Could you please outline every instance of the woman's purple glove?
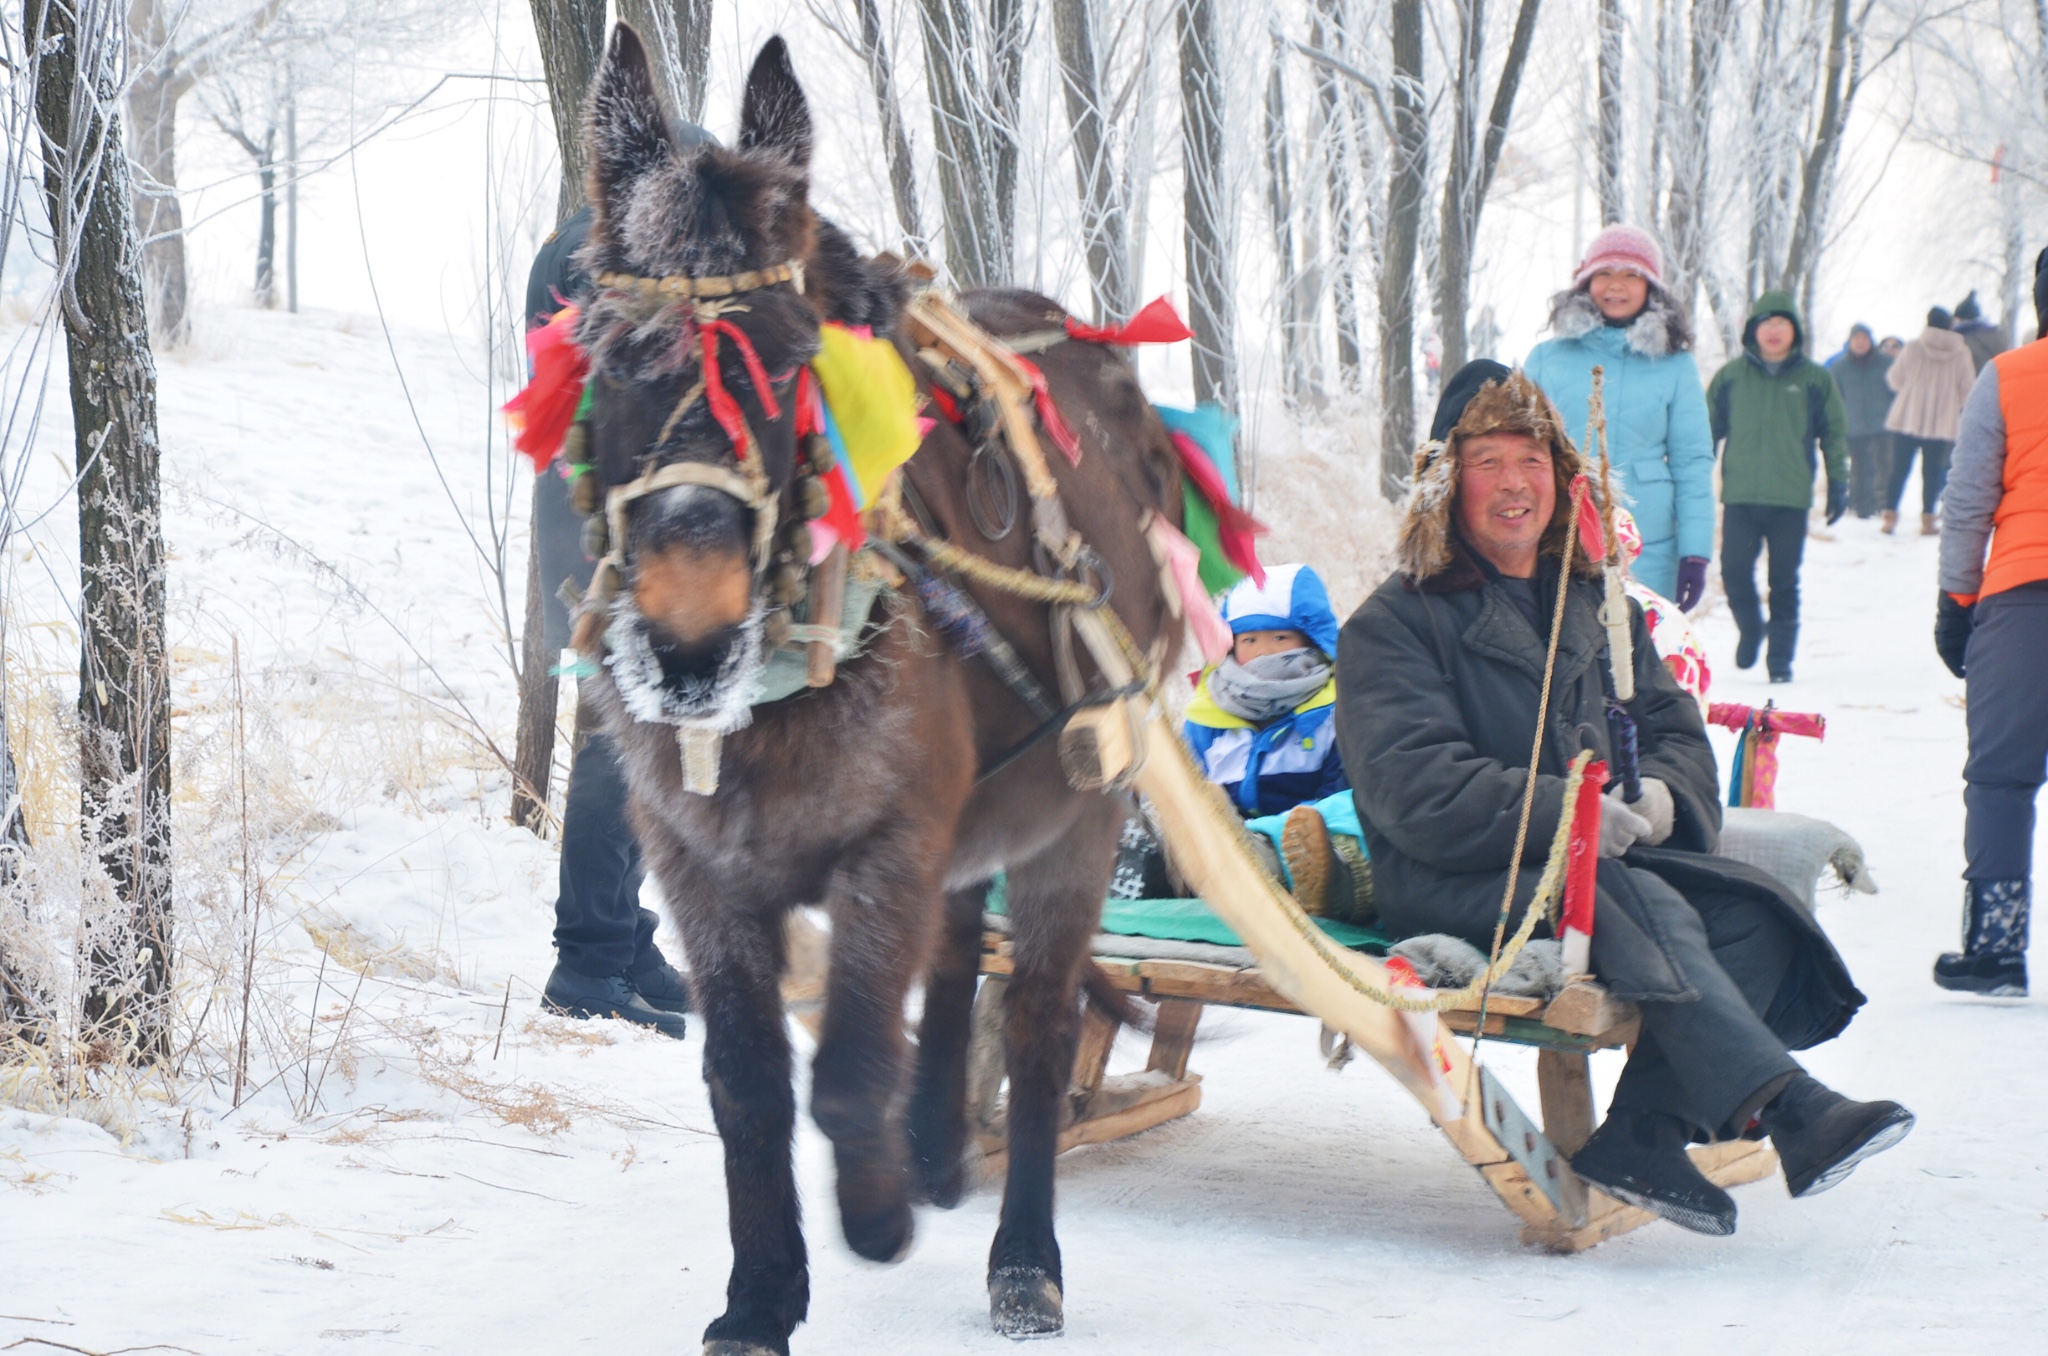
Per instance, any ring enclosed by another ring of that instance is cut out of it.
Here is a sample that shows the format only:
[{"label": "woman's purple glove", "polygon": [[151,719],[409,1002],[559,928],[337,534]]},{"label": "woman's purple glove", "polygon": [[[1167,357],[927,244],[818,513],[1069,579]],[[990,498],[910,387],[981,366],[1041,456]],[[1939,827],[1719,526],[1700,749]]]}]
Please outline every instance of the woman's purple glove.
[{"label": "woman's purple glove", "polygon": [[1682,558],[1678,566],[1676,603],[1682,612],[1690,612],[1701,600],[1705,592],[1708,562],[1704,557],[1688,556]]}]

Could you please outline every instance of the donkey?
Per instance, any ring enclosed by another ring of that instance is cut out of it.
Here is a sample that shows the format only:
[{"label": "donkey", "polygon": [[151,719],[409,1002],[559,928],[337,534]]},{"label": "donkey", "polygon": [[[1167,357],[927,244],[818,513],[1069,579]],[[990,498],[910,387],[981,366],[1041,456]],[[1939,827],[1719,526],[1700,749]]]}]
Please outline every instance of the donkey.
[{"label": "donkey", "polygon": [[[911,1244],[913,1199],[950,1207],[962,1195],[967,1045],[986,890],[1006,870],[1016,959],[1003,1022],[1010,1086],[1008,1177],[987,1275],[993,1323],[1013,1338],[1060,1331],[1064,1280],[1053,1220],[1053,1157],[1080,1024],[1077,994],[1125,812],[1116,796],[1072,790],[1042,720],[985,665],[951,650],[907,589],[886,595],[868,643],[828,685],[754,707],[723,736],[712,794],[690,792],[674,721],[724,710],[760,644],[770,589],[761,516],[801,523],[794,390],[827,320],[894,335],[912,281],[892,258],[867,259],[807,202],[813,122],[782,40],[769,40],[750,69],[736,146],[680,146],[660,105],[641,40],[624,24],[615,29],[586,113],[593,222],[584,259],[599,286],[577,326],[591,365],[590,451],[607,492],[663,467],[702,467],[694,482],[645,493],[612,518],[623,565],[591,683],[628,775],[635,832],[683,937],[706,1036],[704,1070],[724,1151],[733,1260],[726,1311],[706,1328],[706,1356],[783,1355],[808,1306],[807,1258],[792,1167],[792,1053],[778,990],[788,910],[822,903],[831,921],[829,986],[813,1072],[811,1114],[834,1145],[842,1233],[860,1257],[891,1262]],[[1120,621],[1148,654],[1177,653],[1181,626],[1141,527],[1148,511],[1180,522],[1180,473],[1168,438],[1121,353],[1073,341],[1044,351],[1040,367],[1083,445],[1078,464],[1051,457],[1069,517],[1099,558]],[[965,488],[973,449],[952,423],[940,419],[904,470],[927,530],[1012,568],[1031,569],[1029,532],[989,540],[974,528]],[[1048,608],[970,585],[988,618],[1042,683],[1057,670]],[[978,325],[1001,335],[1057,329],[1066,317],[1053,301],[1019,290],[988,290],[960,299]],[[643,280],[742,276],[751,281],[721,315],[659,300]],[[740,434],[702,399],[705,319],[717,321],[716,378],[746,422]],[[905,994],[921,978],[926,986],[914,1074],[907,1069]]]}]

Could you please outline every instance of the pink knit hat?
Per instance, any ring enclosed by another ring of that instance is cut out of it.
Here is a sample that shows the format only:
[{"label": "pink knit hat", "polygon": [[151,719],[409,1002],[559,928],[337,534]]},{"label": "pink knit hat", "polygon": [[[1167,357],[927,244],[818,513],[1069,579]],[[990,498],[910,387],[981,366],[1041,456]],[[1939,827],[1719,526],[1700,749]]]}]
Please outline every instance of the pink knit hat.
[{"label": "pink knit hat", "polygon": [[1661,285],[1661,252],[1654,238],[1640,228],[1624,225],[1614,225],[1605,229],[1593,240],[1575,273],[1573,286],[1583,286],[1595,273],[1605,269],[1627,269]]}]

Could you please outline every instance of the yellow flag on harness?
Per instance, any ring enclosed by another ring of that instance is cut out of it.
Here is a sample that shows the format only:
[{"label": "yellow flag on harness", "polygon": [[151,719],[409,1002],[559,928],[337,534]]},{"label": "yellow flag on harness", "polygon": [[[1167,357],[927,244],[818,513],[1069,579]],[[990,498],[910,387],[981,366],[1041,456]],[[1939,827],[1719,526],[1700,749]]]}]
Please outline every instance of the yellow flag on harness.
[{"label": "yellow flag on harness", "polygon": [[820,348],[811,365],[842,441],[852,477],[870,499],[879,492],[888,475],[910,458],[922,441],[916,416],[917,392],[914,378],[891,341],[865,336],[843,325],[827,324],[821,328]]}]

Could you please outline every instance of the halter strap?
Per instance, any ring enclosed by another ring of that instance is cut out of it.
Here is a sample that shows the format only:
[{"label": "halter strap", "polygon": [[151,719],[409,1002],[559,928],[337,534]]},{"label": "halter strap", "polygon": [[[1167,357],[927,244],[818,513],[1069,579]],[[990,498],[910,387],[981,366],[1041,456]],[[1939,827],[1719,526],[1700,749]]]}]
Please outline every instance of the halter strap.
[{"label": "halter strap", "polygon": [[636,293],[649,299],[720,298],[790,281],[800,295],[804,290],[804,271],[802,261],[793,259],[782,264],[732,275],[695,276],[675,275],[653,278],[621,273],[601,273],[595,280],[601,287]]},{"label": "halter strap", "polygon": [[[628,483],[610,489],[605,504],[612,546],[605,563],[623,572],[626,535],[625,511],[632,502],[663,490],[688,485],[702,486],[728,494],[755,513],[753,564],[756,574],[766,568],[778,519],[778,504],[769,492],[764,472],[751,475],[719,466],[697,462],[676,462],[657,467]],[[747,458],[741,465],[751,468],[759,467],[759,455]]]}]

